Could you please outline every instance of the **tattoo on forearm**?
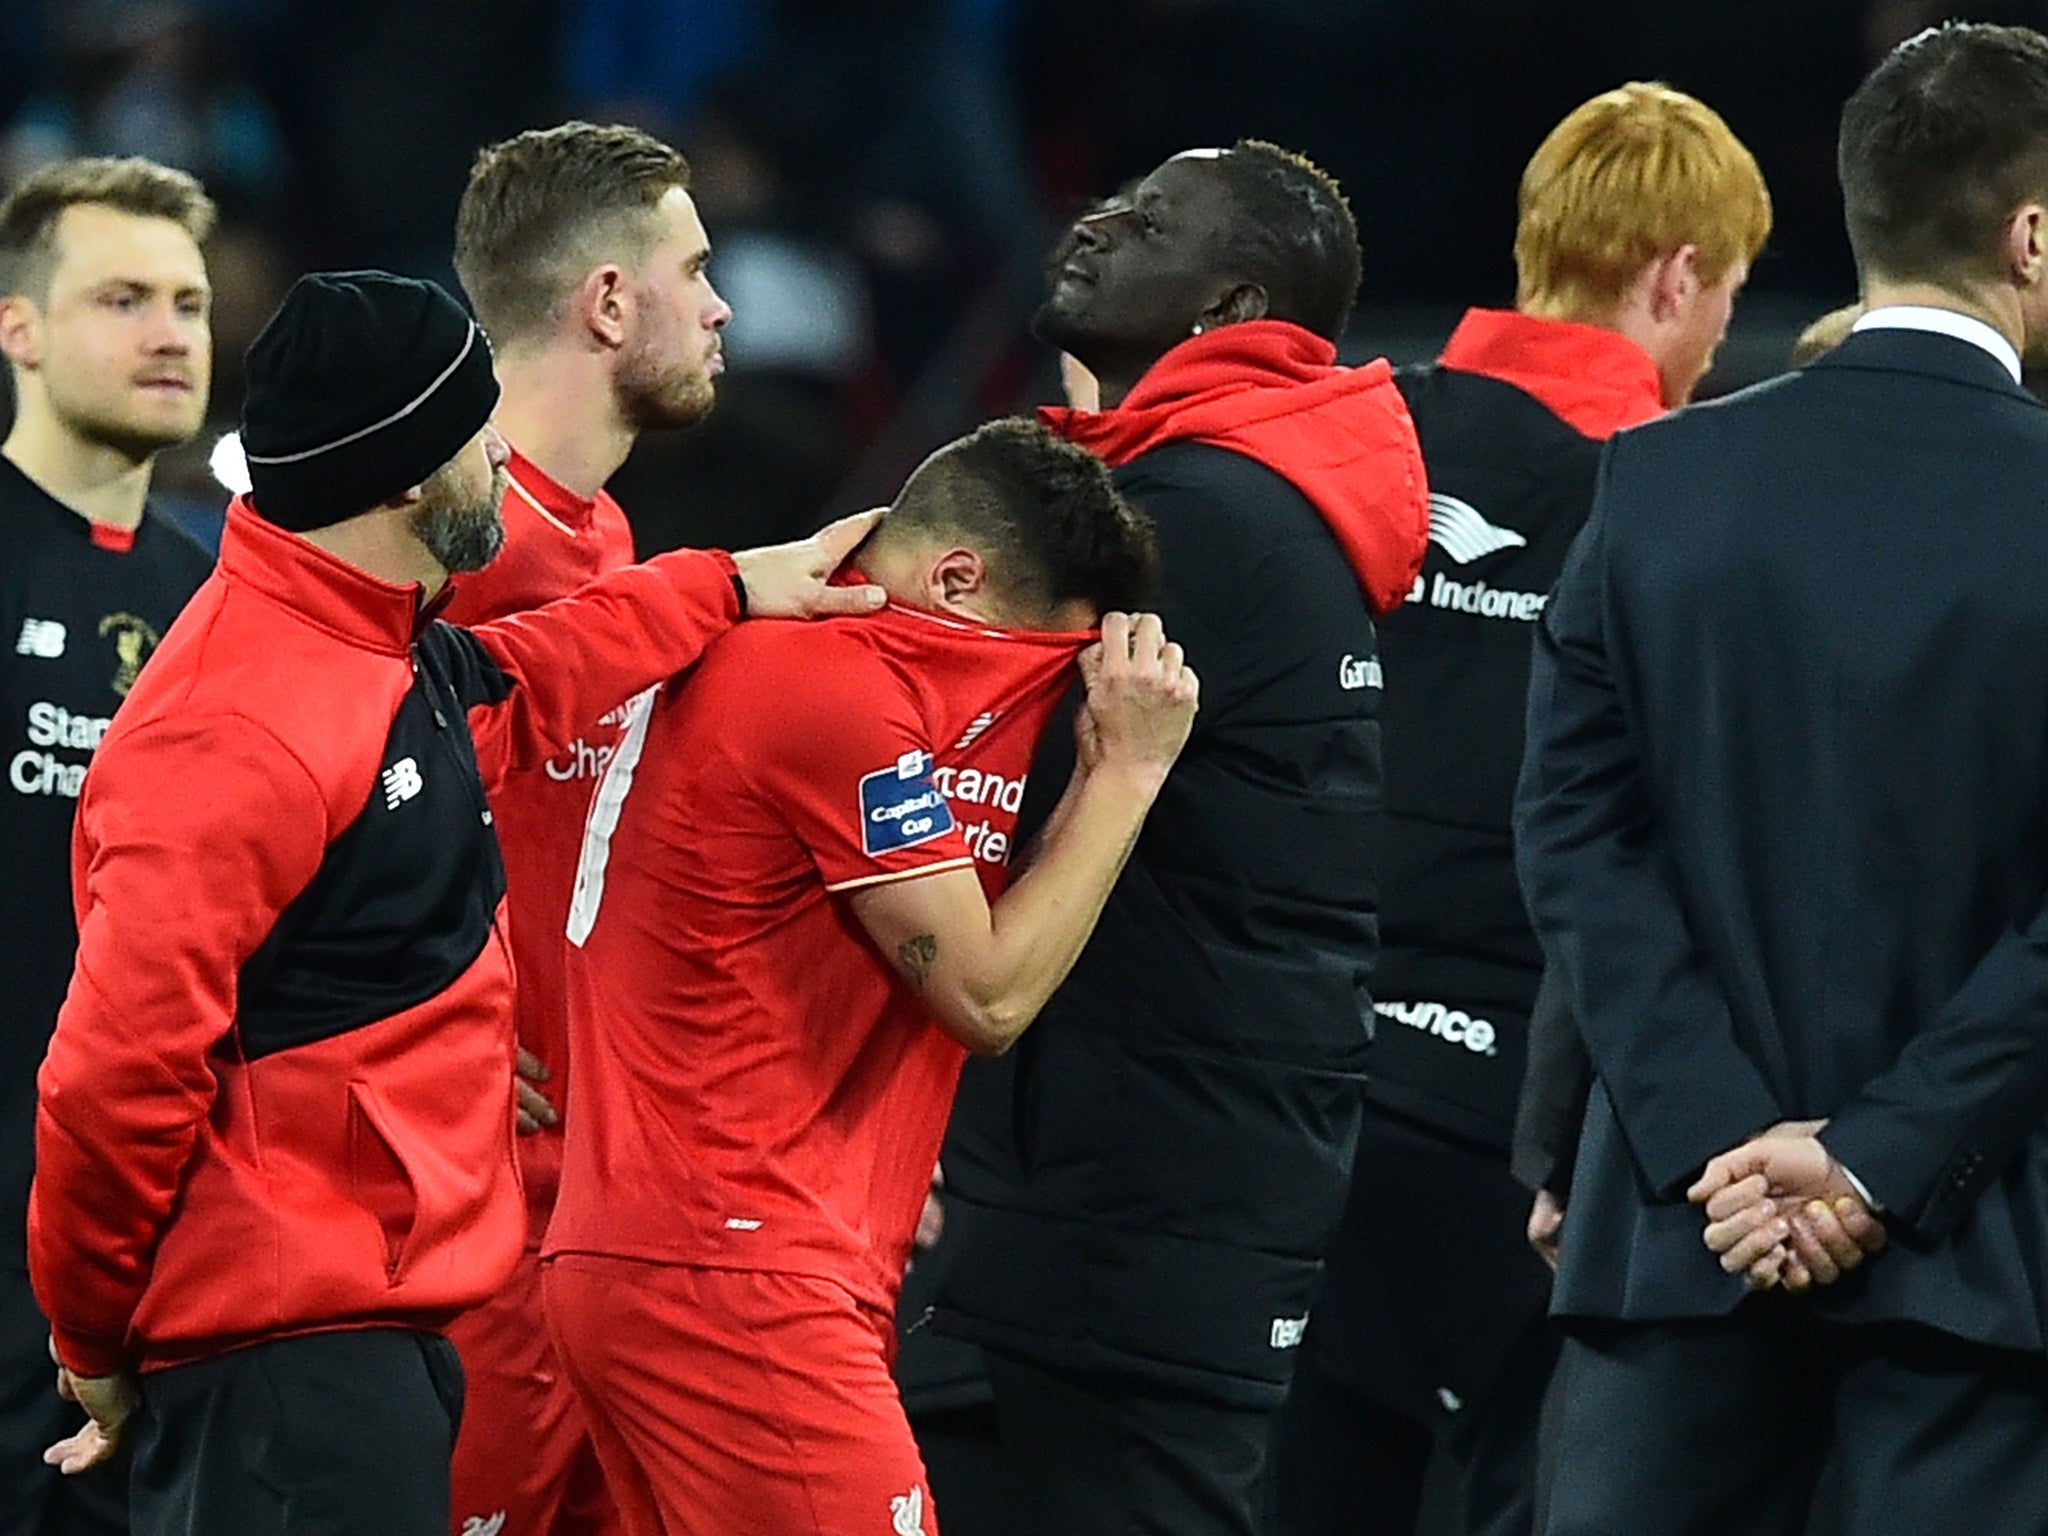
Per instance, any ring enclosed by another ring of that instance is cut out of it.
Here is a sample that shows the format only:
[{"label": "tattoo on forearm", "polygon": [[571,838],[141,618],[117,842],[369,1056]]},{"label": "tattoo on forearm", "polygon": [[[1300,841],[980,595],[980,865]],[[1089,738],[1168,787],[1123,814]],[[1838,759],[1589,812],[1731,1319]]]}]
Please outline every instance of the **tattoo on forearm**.
[{"label": "tattoo on forearm", "polygon": [[922,992],[938,954],[939,946],[935,935],[927,933],[911,938],[899,946],[896,952],[896,959],[901,969],[917,988]]}]

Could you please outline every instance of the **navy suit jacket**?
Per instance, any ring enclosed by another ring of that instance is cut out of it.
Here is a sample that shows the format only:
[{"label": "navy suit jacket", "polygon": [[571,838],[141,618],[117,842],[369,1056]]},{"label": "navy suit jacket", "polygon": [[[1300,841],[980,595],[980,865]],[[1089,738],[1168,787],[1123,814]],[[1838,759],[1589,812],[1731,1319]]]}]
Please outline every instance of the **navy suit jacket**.
[{"label": "navy suit jacket", "polygon": [[1618,436],[1609,447],[1595,504],[1538,631],[1517,815],[1518,864],[1537,932],[1564,975],[1598,1076],[1577,1161],[1553,1310],[1564,1316],[1647,1319],[1721,1315],[1746,1294],[1702,1245],[1703,1216],[1683,1196],[1705,1161],[1779,1119],[1829,1117],[1823,1140],[1892,1213],[1892,1248],[1807,1304],[1846,1321],[1913,1320],[1978,1342],[2040,1351],[2048,1302],[2048,419],[2048,412],[1979,347],[1944,335],[1889,330],[1860,333],[1805,370]]}]

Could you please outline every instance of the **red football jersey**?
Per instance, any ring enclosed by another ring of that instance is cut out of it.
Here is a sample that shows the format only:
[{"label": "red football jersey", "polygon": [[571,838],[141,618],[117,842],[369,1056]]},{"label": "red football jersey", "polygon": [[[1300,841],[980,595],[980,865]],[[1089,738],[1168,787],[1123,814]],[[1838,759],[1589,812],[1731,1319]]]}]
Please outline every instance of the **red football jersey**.
[{"label": "red football jersey", "polygon": [[878,1307],[893,1307],[964,1057],[873,944],[839,892],[953,868],[975,868],[992,901],[1001,890],[1032,752],[1091,635],[995,631],[899,606],[873,618],[806,623],[750,622],[719,641],[689,680],[637,711],[594,802],[570,918],[573,1084],[562,1191],[543,1249],[830,1277]]},{"label": "red football jersey", "polygon": [[[624,707],[591,724],[577,741],[537,771],[510,776],[491,800],[507,873],[507,906],[516,970],[515,1019],[518,1041],[548,1066],[552,1078],[544,1089],[559,1108],[567,1088],[569,1048],[563,974],[564,928],[583,827],[594,784],[609,760],[623,731]],[[556,483],[514,450],[508,468],[508,488],[501,508],[507,536],[501,554],[482,571],[457,575],[444,619],[467,626],[541,606],[634,559],[632,533],[618,504],[603,492],[587,502]],[[560,1128],[518,1138],[529,1216],[529,1242],[537,1245],[555,1198],[563,1153]]]}]

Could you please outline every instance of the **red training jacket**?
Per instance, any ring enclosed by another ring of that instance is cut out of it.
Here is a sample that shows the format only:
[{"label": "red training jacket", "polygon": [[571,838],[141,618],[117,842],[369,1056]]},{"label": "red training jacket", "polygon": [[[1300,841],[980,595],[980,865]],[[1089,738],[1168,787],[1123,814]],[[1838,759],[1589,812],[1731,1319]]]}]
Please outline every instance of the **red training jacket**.
[{"label": "red training jacket", "polygon": [[85,1375],[179,1363],[273,1337],[356,1326],[435,1326],[493,1293],[521,1251],[524,1218],[513,1147],[512,966],[503,917],[504,874],[483,789],[509,768],[537,764],[610,707],[688,664],[738,616],[730,558],[685,550],[616,573],[557,603],[471,631],[422,621],[422,589],[383,583],[237,505],[231,507],[219,565],[153,655],[87,773],[73,845],[78,962],[38,1084],[37,1165],[29,1218],[30,1273],[66,1365]]}]

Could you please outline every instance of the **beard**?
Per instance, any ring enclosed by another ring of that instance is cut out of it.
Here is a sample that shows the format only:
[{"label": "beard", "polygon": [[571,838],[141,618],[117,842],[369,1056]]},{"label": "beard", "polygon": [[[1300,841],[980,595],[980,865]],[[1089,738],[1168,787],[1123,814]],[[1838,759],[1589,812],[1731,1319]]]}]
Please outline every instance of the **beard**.
[{"label": "beard", "polygon": [[494,469],[485,499],[471,500],[452,479],[442,480],[445,470],[429,481],[421,501],[412,514],[411,529],[444,569],[452,573],[482,570],[501,551],[505,538],[501,507],[508,480],[507,471],[502,466]]},{"label": "beard", "polygon": [[203,426],[206,396],[203,390],[196,392],[185,410],[154,415],[110,406],[50,398],[50,408],[66,431],[83,442],[114,450],[132,462],[141,463],[161,451],[190,441]]},{"label": "beard", "polygon": [[636,432],[677,429],[694,425],[709,413],[715,402],[714,381],[701,365],[695,368],[659,362],[650,352],[640,352],[622,368],[616,386],[623,417]]}]

